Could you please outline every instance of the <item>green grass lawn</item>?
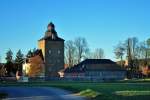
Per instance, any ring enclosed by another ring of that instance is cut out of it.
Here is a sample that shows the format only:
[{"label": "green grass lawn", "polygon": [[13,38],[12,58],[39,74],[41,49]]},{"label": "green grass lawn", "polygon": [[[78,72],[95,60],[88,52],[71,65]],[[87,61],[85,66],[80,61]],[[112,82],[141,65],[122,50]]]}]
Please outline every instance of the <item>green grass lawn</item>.
[{"label": "green grass lawn", "polygon": [[56,87],[71,91],[76,95],[86,96],[88,99],[93,100],[150,100],[150,82],[143,82],[123,83],[124,82],[118,83],[99,83],[81,82],[31,82],[27,83],[0,83],[0,86],[41,86]]},{"label": "green grass lawn", "polygon": [[54,86],[68,90],[72,91],[77,94],[80,95],[88,97],[89,99],[96,100],[142,100],[140,99],[146,100],[150,100],[150,84],[148,83],[66,83],[64,84],[56,84],[52,86]]}]

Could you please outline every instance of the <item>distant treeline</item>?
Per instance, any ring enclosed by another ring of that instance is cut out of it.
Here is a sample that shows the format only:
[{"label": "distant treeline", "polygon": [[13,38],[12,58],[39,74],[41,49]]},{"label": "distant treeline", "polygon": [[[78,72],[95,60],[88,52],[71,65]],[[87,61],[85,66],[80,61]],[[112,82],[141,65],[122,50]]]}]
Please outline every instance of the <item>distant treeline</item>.
[{"label": "distant treeline", "polygon": [[116,56],[117,59],[120,59],[120,61],[118,62],[121,66],[126,68],[128,72],[128,77],[132,78],[136,77],[140,77],[139,76],[141,73],[148,77],[149,75],[150,77],[150,38],[144,41],[140,42],[139,42],[138,38],[134,37],[132,37],[118,43],[114,48],[114,52]]}]

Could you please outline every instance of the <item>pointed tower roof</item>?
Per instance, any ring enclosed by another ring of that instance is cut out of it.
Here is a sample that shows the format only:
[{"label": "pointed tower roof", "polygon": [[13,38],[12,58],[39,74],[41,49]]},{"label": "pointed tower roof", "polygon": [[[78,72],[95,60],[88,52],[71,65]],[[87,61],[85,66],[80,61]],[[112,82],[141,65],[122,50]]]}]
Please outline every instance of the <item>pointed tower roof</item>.
[{"label": "pointed tower roof", "polygon": [[58,37],[57,33],[55,29],[55,25],[51,22],[47,25],[47,29],[45,33],[45,36],[38,41],[44,40],[57,41],[64,41],[64,39],[63,39],[59,37]]}]

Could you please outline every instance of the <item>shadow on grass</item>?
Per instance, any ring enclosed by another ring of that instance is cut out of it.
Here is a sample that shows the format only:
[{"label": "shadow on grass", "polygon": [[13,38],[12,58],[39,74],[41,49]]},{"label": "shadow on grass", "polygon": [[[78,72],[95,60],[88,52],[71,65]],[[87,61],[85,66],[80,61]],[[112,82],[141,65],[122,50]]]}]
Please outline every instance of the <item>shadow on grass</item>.
[{"label": "shadow on grass", "polygon": [[97,97],[89,99],[92,100],[150,100],[150,95],[143,95],[129,96],[122,96],[116,95],[112,94],[114,95],[108,95],[110,94],[106,95],[105,94],[103,95],[98,95]]},{"label": "shadow on grass", "polygon": [[9,95],[7,93],[0,93],[0,100],[5,98]]},{"label": "shadow on grass", "polygon": [[150,91],[117,91],[113,93],[98,93],[101,95],[98,95],[92,98],[92,97],[88,99],[93,100],[150,100]]},{"label": "shadow on grass", "polygon": [[105,93],[107,92],[98,92],[91,89],[87,89],[80,91],[78,94],[78,95],[86,97],[88,100],[150,100],[150,91],[120,91]]}]

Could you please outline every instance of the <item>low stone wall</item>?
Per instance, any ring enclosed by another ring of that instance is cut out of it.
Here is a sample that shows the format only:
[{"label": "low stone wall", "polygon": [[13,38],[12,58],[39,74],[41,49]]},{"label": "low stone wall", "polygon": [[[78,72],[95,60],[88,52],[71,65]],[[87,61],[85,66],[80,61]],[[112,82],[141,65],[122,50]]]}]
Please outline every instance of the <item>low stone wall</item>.
[{"label": "low stone wall", "polygon": [[113,81],[124,80],[122,79],[107,79],[93,78],[88,78],[90,77],[82,78],[47,78],[49,77],[45,78],[45,81],[64,81],[73,82],[75,81],[79,82],[77,81],[82,82],[106,82]]},{"label": "low stone wall", "polygon": [[[84,77],[85,78],[81,77],[83,78],[75,77],[66,78],[54,77],[30,77],[29,79],[28,77],[28,82],[38,82],[53,81],[58,81],[62,82],[60,81],[65,82],[63,81],[68,82],[66,81],[71,82],[110,82],[115,81],[122,80],[124,79],[118,79],[120,78],[116,79],[106,79],[98,78]],[[23,80],[19,80],[19,81],[15,79],[17,78],[13,77],[5,77],[0,81],[14,82],[25,82]]]},{"label": "low stone wall", "polygon": [[16,77],[0,77],[0,81],[2,82],[3,81],[12,82],[16,82],[17,81]]},{"label": "low stone wall", "polygon": [[32,77],[27,79],[29,80],[27,81],[32,82],[40,82],[38,81],[44,82],[45,80],[45,78],[43,77]]}]

